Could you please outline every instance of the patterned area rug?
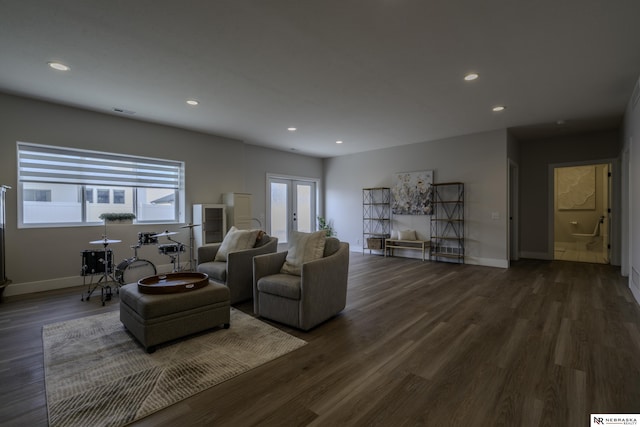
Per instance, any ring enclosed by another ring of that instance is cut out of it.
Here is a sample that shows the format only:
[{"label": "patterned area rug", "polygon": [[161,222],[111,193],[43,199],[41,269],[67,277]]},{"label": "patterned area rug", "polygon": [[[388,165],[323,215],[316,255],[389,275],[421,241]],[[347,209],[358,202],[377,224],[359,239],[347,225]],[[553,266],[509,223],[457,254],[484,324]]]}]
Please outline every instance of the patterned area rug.
[{"label": "patterned area rug", "polygon": [[44,364],[49,426],[123,426],[303,346],[306,342],[283,332],[235,309],[231,310],[231,328],[215,330],[157,348],[155,353],[147,354],[121,324],[118,311],[43,326]]}]

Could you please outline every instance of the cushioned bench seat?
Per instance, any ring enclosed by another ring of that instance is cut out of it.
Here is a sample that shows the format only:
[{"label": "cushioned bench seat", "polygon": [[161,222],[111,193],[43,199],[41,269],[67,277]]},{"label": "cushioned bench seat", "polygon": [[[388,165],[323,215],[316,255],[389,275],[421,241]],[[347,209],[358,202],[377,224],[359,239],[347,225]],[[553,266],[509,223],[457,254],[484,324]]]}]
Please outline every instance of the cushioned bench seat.
[{"label": "cushioned bench seat", "polygon": [[210,281],[207,285],[199,289],[184,292],[167,294],[146,294],[139,292],[137,283],[126,284],[120,288],[120,320],[144,347],[149,352],[153,352],[156,345],[199,332],[219,326],[229,327],[230,317],[230,295],[228,287]]}]

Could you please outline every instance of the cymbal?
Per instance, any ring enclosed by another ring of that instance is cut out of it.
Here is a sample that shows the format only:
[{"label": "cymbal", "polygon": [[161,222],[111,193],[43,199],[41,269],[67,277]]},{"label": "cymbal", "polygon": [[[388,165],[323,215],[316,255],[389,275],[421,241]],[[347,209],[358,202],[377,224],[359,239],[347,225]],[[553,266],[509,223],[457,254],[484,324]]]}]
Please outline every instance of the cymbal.
[{"label": "cymbal", "polygon": [[196,227],[202,225],[200,224],[186,224],[186,225],[179,227],[182,228],[191,228]]},{"label": "cymbal", "polygon": [[120,243],[121,241],[122,240],[106,239],[102,239],[100,240],[91,241],[88,243],[93,244],[105,244]]},{"label": "cymbal", "polygon": [[178,234],[178,232],[173,232],[165,231],[165,232],[153,235],[150,237],[163,237],[167,236],[174,235]]}]

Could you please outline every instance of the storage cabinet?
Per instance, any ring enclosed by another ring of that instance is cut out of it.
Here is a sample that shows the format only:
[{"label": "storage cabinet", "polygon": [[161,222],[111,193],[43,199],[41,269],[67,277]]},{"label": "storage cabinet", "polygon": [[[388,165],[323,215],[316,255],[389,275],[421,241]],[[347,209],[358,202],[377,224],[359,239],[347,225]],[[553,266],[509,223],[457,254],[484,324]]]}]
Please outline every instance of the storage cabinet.
[{"label": "storage cabinet", "polygon": [[227,228],[234,226],[239,229],[252,229],[252,207],[251,203],[252,199],[252,195],[247,193],[225,193],[223,196],[223,202],[227,208]]},{"label": "storage cabinet", "polygon": [[226,233],[226,213],[224,204],[193,204],[193,224],[200,225],[194,229],[195,248],[208,244],[220,242],[223,240]]},{"label": "storage cabinet", "polygon": [[390,237],[391,217],[391,195],[390,188],[384,187],[376,188],[363,188],[363,253],[367,248],[370,254],[372,250],[380,251],[380,254],[384,254],[385,240]]},{"label": "storage cabinet", "polygon": [[464,184],[459,182],[432,184],[432,196],[433,214],[431,220],[431,228],[430,259],[438,261],[444,261],[464,263],[465,253],[464,230]]}]

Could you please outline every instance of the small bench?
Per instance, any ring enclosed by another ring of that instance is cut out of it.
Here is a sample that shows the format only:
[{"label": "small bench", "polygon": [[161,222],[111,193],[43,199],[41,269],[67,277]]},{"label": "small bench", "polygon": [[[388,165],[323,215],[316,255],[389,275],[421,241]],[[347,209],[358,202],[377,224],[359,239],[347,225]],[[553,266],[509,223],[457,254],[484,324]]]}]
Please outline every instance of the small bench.
[{"label": "small bench", "polygon": [[184,292],[165,294],[148,294],[139,292],[137,283],[132,283],[122,286],[119,291],[120,297],[120,320],[124,325],[144,347],[147,352],[152,353],[157,345],[163,343],[209,329],[221,326],[228,329],[230,321],[230,295],[229,290],[226,286],[209,281],[207,285],[201,288]]},{"label": "small bench", "polygon": [[385,258],[388,255],[393,256],[394,249],[401,249],[418,250],[422,252],[422,261],[425,261],[425,256],[427,248],[430,247],[430,242],[421,240],[412,240],[390,239],[385,239]]}]

